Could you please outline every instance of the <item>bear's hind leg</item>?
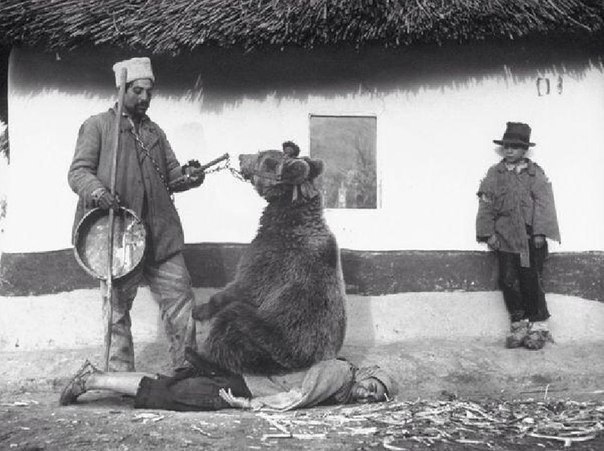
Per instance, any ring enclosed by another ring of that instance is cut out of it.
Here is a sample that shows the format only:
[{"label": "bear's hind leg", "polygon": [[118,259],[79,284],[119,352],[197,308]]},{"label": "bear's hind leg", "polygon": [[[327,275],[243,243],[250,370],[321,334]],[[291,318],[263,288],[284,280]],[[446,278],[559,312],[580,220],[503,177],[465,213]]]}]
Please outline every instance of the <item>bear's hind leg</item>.
[{"label": "bear's hind leg", "polygon": [[258,316],[256,308],[247,303],[235,302],[228,305],[217,314],[212,321],[209,334],[200,350],[206,358],[210,359],[218,365],[237,374],[277,374],[288,369],[283,364],[283,356],[287,354],[282,348],[284,341],[282,334],[275,328],[267,324],[265,320]]}]

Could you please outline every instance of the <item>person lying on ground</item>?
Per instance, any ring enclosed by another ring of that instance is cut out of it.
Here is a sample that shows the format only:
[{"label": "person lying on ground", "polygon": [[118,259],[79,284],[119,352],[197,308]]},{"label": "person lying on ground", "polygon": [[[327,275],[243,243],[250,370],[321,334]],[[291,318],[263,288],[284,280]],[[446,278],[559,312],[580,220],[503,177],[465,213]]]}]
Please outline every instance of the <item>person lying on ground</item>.
[{"label": "person lying on ground", "polygon": [[396,395],[397,388],[392,378],[378,366],[358,368],[350,362],[340,359],[333,359],[320,362],[305,370],[273,376],[256,376],[209,373],[193,367],[184,368],[173,376],[158,375],[136,372],[101,372],[87,360],[63,390],[60,397],[60,405],[75,404],[79,396],[92,390],[105,390],[134,397],[134,407],[180,411],[209,411],[227,408],[262,409],[284,411],[321,405],[382,402]]}]

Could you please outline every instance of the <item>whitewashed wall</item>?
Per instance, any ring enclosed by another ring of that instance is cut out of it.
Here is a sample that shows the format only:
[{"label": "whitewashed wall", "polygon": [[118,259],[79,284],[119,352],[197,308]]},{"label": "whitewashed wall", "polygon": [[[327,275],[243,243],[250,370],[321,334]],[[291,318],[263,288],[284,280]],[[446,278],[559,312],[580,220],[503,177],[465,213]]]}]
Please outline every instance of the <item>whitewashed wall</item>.
[{"label": "whitewashed wall", "polygon": [[[403,85],[382,92],[321,90],[304,97],[270,96],[259,99],[243,97],[219,109],[206,109],[203,101],[190,100],[190,91],[163,93],[160,80],[148,115],[165,130],[181,162],[194,157],[204,163],[225,152],[234,156],[267,148],[277,148],[288,138],[301,144],[303,154],[308,152],[309,114],[375,114],[377,118],[377,146],[381,207],[376,210],[330,210],[325,214],[342,247],[363,250],[469,250],[484,249],[474,241],[477,185],[488,167],[499,159],[491,140],[501,138],[507,120],[529,122],[533,129],[532,141],[538,143],[530,155],[543,167],[553,182],[563,242],[554,251],[604,250],[604,203],[601,198],[604,193],[604,71],[600,65],[590,67],[579,77],[561,67],[543,72],[540,76],[564,79],[564,91],[558,95],[553,82],[550,96],[538,96],[535,78],[519,78],[507,70],[457,83],[455,79],[444,79],[442,83],[416,89]],[[3,247],[5,252],[48,251],[70,247],[70,234],[76,198],[67,185],[66,174],[71,160],[79,126],[86,117],[106,109],[114,102],[110,89],[94,94],[71,94],[62,89],[40,89],[33,93],[23,89],[18,75],[24,70],[17,52],[12,54],[9,81],[9,131],[11,147],[11,176],[8,190],[9,208]],[[248,185],[223,172],[209,175],[201,188],[176,196],[187,242],[247,242],[253,237],[263,203]],[[27,76],[44,87],[44,72]],[[114,80],[109,75],[106,86],[111,87]]]}]

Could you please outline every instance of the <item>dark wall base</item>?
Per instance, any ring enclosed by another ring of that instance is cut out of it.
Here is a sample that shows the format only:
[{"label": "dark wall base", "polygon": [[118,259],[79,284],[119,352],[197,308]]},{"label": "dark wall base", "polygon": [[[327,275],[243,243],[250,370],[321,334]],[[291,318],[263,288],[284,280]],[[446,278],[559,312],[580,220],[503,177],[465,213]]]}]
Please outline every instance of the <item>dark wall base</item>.
[{"label": "dark wall base", "polygon": [[[497,262],[493,253],[468,251],[391,251],[377,252],[342,250],[342,261],[347,290],[350,294],[377,295],[402,292],[435,291],[497,291]],[[0,262],[0,295],[7,296],[48,294],[98,286],[98,282],[85,273],[76,262],[71,249],[41,253],[3,253]],[[544,270],[544,284],[547,292],[571,295],[604,302],[604,252],[583,252],[579,253],[555,253],[550,255]],[[195,287],[222,287],[234,277],[238,260],[247,245],[241,244],[194,244],[186,246],[185,257]]]}]

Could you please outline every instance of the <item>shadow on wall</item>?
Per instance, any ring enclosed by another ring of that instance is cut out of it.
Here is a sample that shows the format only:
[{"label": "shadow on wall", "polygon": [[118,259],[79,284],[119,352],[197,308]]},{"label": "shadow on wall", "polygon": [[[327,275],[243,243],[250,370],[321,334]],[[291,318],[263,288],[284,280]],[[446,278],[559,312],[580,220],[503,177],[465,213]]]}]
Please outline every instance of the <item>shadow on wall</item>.
[{"label": "shadow on wall", "polygon": [[0,123],[8,123],[8,69],[9,64],[10,48],[2,46],[0,46]]},{"label": "shadow on wall", "polygon": [[[190,100],[202,102],[204,111],[216,111],[235,106],[244,99],[263,100],[267,98],[305,100],[311,95],[319,94],[328,98],[362,92],[378,96],[402,89],[412,93],[424,89],[438,89],[469,85],[497,75],[516,81],[539,77],[544,71],[559,70],[580,79],[590,67],[604,67],[601,47],[591,42],[550,41],[545,42],[529,40],[498,43],[494,42],[462,45],[422,46],[401,49],[367,48],[360,50],[341,47],[326,47],[312,50],[288,49],[281,51],[251,51],[245,53],[237,50],[205,49],[189,55],[176,57],[152,56],[159,93],[165,96],[187,96]],[[16,50],[12,55],[11,73],[12,87],[30,94],[46,89],[56,89],[60,91],[110,96],[114,94],[112,64],[118,60],[141,55],[100,48],[46,55],[30,50]]]},{"label": "shadow on wall", "polygon": [[2,251],[2,237],[4,230],[4,223],[7,212],[7,208],[6,183],[8,170],[9,156],[8,129],[2,119],[0,117],[0,255]]},{"label": "shadow on wall", "polygon": [[186,263],[194,286],[211,287],[223,287],[234,278],[239,259],[246,245],[238,244],[231,244],[227,243],[218,245],[206,244],[199,244],[187,245],[184,252]]}]

